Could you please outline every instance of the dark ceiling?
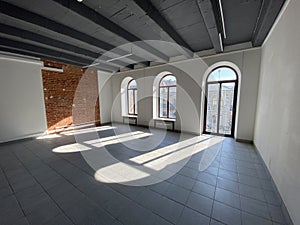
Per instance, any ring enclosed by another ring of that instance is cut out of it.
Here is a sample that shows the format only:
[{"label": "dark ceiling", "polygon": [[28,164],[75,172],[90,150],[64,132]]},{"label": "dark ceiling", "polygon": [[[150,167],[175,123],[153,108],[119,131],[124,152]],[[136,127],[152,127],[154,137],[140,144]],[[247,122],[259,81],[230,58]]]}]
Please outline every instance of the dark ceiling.
[{"label": "dark ceiling", "polygon": [[[148,66],[150,61],[168,61],[170,57],[181,55],[192,57],[191,53],[214,48],[216,53],[222,52],[224,47],[240,43],[251,42],[253,46],[259,46],[263,43],[285,0],[153,0],[149,1],[141,0],[84,0],[80,3],[75,0],[5,0],[0,2],[0,51],[6,51],[21,54],[83,66],[89,65],[101,56],[101,63],[96,67],[108,71],[117,71],[121,67],[126,66],[130,67],[138,62]],[[160,40],[175,43],[185,48],[172,47],[154,42],[137,42],[144,40]],[[109,62],[106,61],[132,52],[132,46],[137,50],[133,55]],[[134,46],[126,44],[136,42]],[[114,52],[107,55],[107,51]]]}]

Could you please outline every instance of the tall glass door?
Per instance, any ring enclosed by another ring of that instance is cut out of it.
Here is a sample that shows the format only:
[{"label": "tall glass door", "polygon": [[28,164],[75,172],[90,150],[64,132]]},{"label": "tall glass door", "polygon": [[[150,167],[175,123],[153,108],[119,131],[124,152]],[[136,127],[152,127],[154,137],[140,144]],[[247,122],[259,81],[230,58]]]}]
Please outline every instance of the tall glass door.
[{"label": "tall glass door", "polygon": [[235,72],[231,69],[226,67],[215,70],[211,73],[207,80],[206,86],[205,107],[204,132],[208,134],[213,134],[225,136],[233,136],[234,131],[236,106],[237,90],[237,78]]}]

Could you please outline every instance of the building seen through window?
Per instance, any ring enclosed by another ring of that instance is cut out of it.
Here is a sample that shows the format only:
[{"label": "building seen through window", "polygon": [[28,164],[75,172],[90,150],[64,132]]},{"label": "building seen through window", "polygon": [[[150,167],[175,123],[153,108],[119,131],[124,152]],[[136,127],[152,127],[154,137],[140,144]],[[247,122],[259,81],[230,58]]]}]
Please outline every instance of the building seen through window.
[{"label": "building seen through window", "polygon": [[175,76],[171,75],[165,75],[161,80],[159,84],[159,117],[176,119],[176,80]]},{"label": "building seen through window", "polygon": [[128,115],[137,115],[137,85],[135,80],[133,78],[128,84],[127,92],[128,108]]}]

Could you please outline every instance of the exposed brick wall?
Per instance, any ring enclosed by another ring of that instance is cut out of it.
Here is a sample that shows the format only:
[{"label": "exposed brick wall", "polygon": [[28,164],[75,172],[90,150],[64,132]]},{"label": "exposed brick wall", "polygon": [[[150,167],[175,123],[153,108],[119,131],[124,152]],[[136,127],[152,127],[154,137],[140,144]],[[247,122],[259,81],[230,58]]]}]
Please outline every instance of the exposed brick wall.
[{"label": "exposed brick wall", "polygon": [[61,68],[65,71],[63,73],[44,70],[42,70],[42,74],[44,93],[44,97],[46,109],[47,124],[48,130],[53,130],[64,127],[92,122],[96,123],[96,125],[100,125],[100,114],[98,92],[97,71],[90,69],[87,70],[77,66],[48,61],[44,61],[44,65],[50,67]]}]

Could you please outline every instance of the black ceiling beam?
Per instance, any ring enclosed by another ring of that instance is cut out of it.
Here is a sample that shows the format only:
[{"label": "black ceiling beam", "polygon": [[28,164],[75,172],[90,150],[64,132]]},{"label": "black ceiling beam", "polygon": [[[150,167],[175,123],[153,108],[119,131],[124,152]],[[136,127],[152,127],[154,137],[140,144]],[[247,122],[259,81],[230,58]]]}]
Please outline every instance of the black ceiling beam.
[{"label": "black ceiling beam", "polygon": [[208,32],[210,37],[210,39],[216,52],[219,53],[223,51],[223,48],[222,37],[219,36],[219,32],[215,14],[211,0],[197,0],[197,3],[202,16]]},{"label": "black ceiling beam", "polygon": [[253,46],[258,47],[256,46],[261,46],[263,42],[268,34],[282,7],[285,1],[286,0],[264,0],[266,1],[262,1],[261,10],[261,12],[256,25],[254,32],[253,31],[252,42]]},{"label": "black ceiling beam", "polygon": [[94,61],[75,56],[65,53],[64,53],[54,50],[41,47],[26,43],[9,39],[7,38],[0,37],[0,45],[4,46],[13,47],[19,49],[23,49],[29,51],[40,53],[46,55],[52,56],[52,57],[68,59],[68,60],[80,63],[84,63],[89,64],[93,62]]},{"label": "black ceiling beam", "polygon": [[73,0],[52,0],[70,10],[87,19],[102,27],[120,37],[121,37],[130,42],[136,42],[135,45],[143,49],[154,56],[155,57],[159,59],[168,62],[170,58],[158,50],[147,44],[143,42],[142,41],[141,39],[127,31],[127,30],[108,19],[94,10],[83,4]]},{"label": "black ceiling beam", "polygon": [[[59,58],[52,57],[47,55],[45,55],[38,53],[22,50],[0,46],[0,51],[12,53],[27,56],[36,57],[41,59],[42,60],[48,60],[61,63],[78,66],[82,67],[83,66],[86,64],[74,62],[72,61]],[[112,71],[102,68],[96,66],[92,68],[107,72],[112,72]]]},{"label": "black ceiling beam", "polygon": [[[124,55],[129,53],[119,48],[116,49],[115,46],[90,36],[86,34],[64,25],[29,11],[21,8],[12,4],[0,0],[0,12],[11,17],[16,18],[35,25],[42,27],[60,34],[62,34],[74,39],[78,40],[108,51],[113,50],[113,52],[119,55]],[[127,58],[137,62],[145,60],[141,58],[136,56],[132,56]],[[101,59],[105,60],[110,59],[109,57],[101,56]],[[116,60],[114,63],[118,64]]]},{"label": "black ceiling beam", "polygon": [[[0,46],[0,51],[12,53],[27,56],[36,57],[42,60],[48,60],[61,63],[72,65],[79,66],[81,67],[85,65],[85,64],[75,62],[71,61],[48,56],[41,54],[27,51],[10,48]],[[93,67],[96,69],[101,70],[107,72],[112,72],[112,71],[98,67]]]},{"label": "black ceiling beam", "polygon": [[68,51],[69,52],[71,52],[79,54],[93,59],[97,59],[100,55],[96,53],[76,46],[52,39],[29,31],[3,24],[0,23],[0,32],[6,34],[13,36],[22,38],[28,40],[43,44]]},{"label": "black ceiling beam", "polygon": [[14,54],[18,54],[28,56],[35,57],[39,58],[43,60],[48,60],[57,62],[64,63],[72,65],[80,66],[81,67],[85,65],[85,64],[74,62],[69,60],[61,59],[49,56],[48,56],[38,53],[27,51],[21,49],[17,49],[1,46],[0,47],[0,51],[14,53]]},{"label": "black ceiling beam", "polygon": [[[99,54],[82,48],[59,41],[28,31],[18,28],[3,24],[0,23],[0,33],[6,34],[17,37],[32,41],[49,46],[65,50],[72,53],[76,53],[90,58],[94,60],[98,59],[100,56]],[[113,63],[122,66],[127,66],[127,63],[125,63],[119,60],[117,60]],[[110,59],[110,58],[102,56],[101,55],[101,59],[105,60]]]},{"label": "black ceiling beam", "polygon": [[[93,60],[89,60],[76,56],[50,49],[41,47],[26,43],[13,40],[6,38],[1,38],[0,36],[0,45],[18,49],[21,49],[32,52],[40,53],[44,55],[48,55],[52,57],[60,59],[64,59],[75,62],[79,63],[83,63],[87,65],[91,64],[95,61]],[[99,65],[100,66],[111,71],[115,71],[118,70],[118,67],[114,67],[100,62]]]},{"label": "black ceiling beam", "polygon": [[26,10],[19,7],[6,2],[1,1],[0,4],[0,12],[9,16],[37,25],[56,32],[76,39],[90,44],[97,47],[108,51],[114,48],[114,46],[102,41],[85,34],[74,29],[49,19],[41,16],[32,12]]},{"label": "black ceiling beam", "polygon": [[[179,45],[183,47],[185,47],[181,49],[179,50],[181,54],[182,54],[189,58],[193,56],[192,50],[191,48],[186,42],[178,33],[168,22],[160,13],[151,2],[152,1],[138,0],[134,0],[134,1],[145,13],[148,17],[149,17],[164,31]],[[189,51],[186,51],[184,48],[185,48]]]}]

